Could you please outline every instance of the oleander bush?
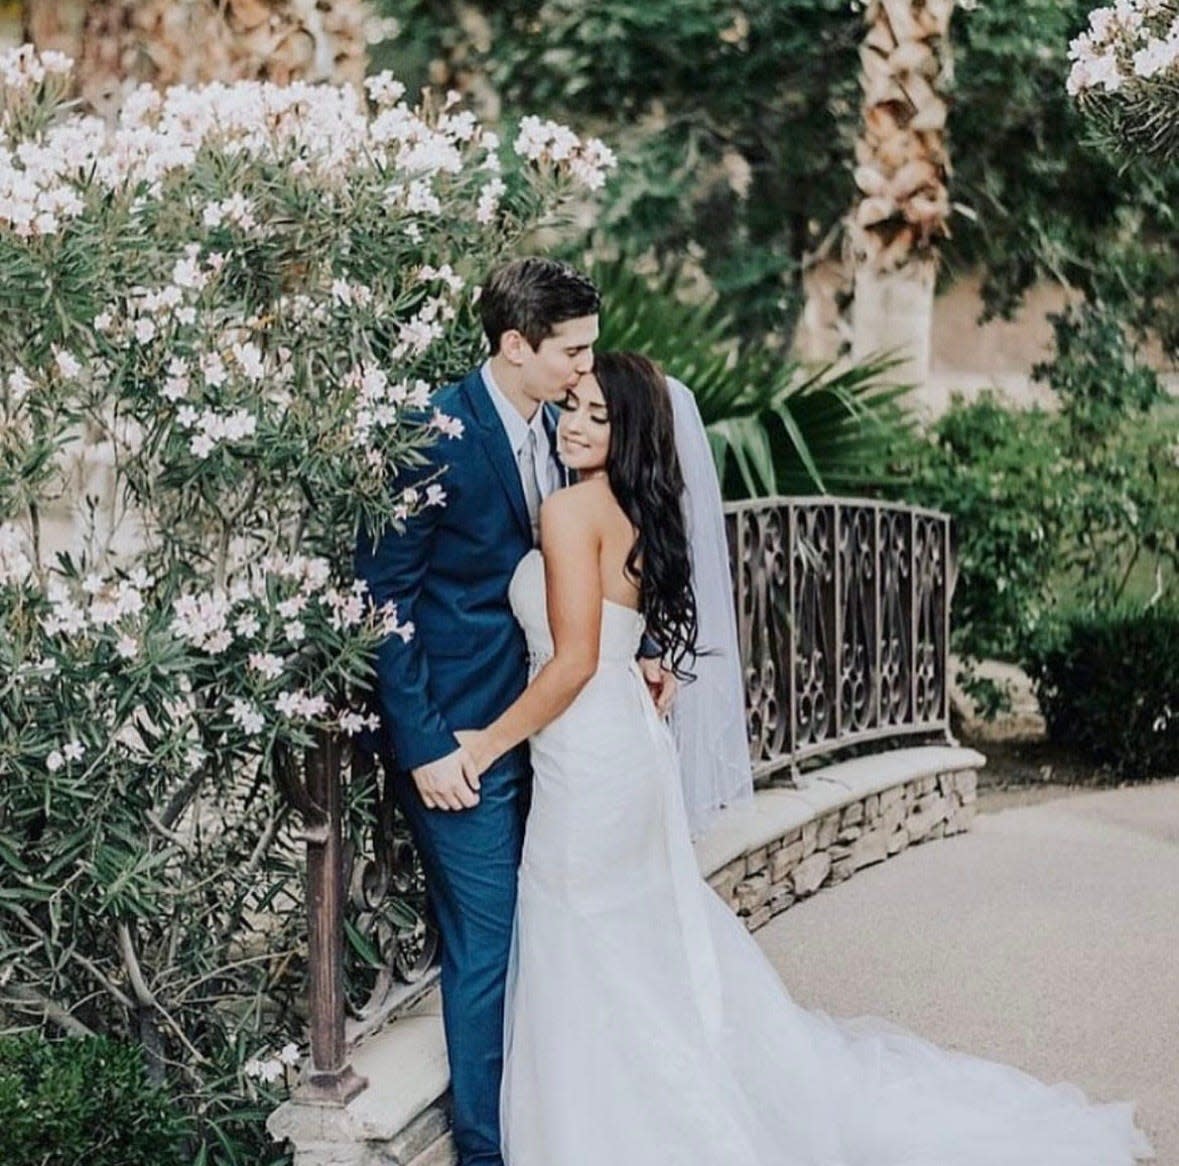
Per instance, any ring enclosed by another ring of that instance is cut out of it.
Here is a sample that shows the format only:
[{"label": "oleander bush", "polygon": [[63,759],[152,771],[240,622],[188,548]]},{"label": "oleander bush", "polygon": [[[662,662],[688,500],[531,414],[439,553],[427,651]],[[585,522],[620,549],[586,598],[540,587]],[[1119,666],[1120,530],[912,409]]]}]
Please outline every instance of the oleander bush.
[{"label": "oleander bush", "polygon": [[1179,3],[1174,0],[1119,0],[1116,4],[1095,8],[1089,15],[1088,26],[1070,44],[1071,69],[1066,87],[1091,122],[1096,138],[1113,154],[1123,159],[1169,164],[1179,160]]},{"label": "oleander bush", "polygon": [[301,855],[285,791],[296,787],[316,734],[353,735],[367,723],[361,699],[371,649],[383,636],[413,634],[394,610],[374,610],[350,572],[357,521],[394,528],[418,508],[446,504],[442,482],[400,490],[395,477],[429,442],[460,440],[459,425],[430,407],[429,387],[475,360],[481,344],[472,308],[478,279],[536,226],[563,222],[569,202],[600,185],[609,152],[550,123],[529,119],[508,150],[453,99],[429,97],[412,109],[391,76],[371,77],[366,94],[345,88],[248,83],[132,93],[113,126],[65,104],[69,62],[25,48],[0,55],[0,957],[0,1030],[36,1026],[110,1036],[137,1045],[152,1081],[165,1081],[186,1114],[188,1161],[260,1163],[278,1158],[256,1119],[280,1090],[301,1033],[305,932]]},{"label": "oleander bush", "polygon": [[1078,749],[1116,777],[1131,779],[1173,777],[1179,775],[1179,605],[1172,603],[1142,610],[1138,608],[1068,614],[1046,624],[1028,651],[1027,662],[1051,738]]}]

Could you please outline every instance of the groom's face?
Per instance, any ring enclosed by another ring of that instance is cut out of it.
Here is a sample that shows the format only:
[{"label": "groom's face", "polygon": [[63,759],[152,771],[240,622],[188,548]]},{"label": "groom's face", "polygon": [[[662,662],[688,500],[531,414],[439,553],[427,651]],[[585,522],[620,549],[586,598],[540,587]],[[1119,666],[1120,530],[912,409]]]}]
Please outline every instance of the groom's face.
[{"label": "groom's face", "polygon": [[562,401],[568,391],[576,386],[581,377],[593,368],[593,346],[598,337],[599,325],[597,314],[564,321],[554,326],[553,332],[534,349],[525,342],[520,346],[523,389],[530,398],[538,403]]}]

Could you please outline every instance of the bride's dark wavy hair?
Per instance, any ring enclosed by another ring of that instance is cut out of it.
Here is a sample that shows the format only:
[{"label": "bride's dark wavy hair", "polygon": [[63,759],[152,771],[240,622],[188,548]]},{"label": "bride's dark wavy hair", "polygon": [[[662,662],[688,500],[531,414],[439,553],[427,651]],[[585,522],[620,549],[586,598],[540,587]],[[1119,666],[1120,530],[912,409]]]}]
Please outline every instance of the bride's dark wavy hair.
[{"label": "bride's dark wavy hair", "polygon": [[606,471],[613,494],[638,533],[626,562],[626,571],[640,589],[640,610],[645,618],[647,633],[663,647],[665,664],[682,680],[693,678],[689,667],[697,655],[698,622],[682,499],[684,482],[675,444],[673,410],[668,386],[662,370],[645,356],[629,352],[596,353],[593,372],[605,398],[610,429]]}]

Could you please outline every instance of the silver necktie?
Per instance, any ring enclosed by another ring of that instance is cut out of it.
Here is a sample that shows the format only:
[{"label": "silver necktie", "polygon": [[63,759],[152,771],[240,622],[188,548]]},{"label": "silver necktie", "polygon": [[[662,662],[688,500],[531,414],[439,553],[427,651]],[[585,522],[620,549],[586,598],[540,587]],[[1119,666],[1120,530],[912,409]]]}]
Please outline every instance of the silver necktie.
[{"label": "silver necktie", "polygon": [[537,435],[535,429],[530,428],[519,458],[520,470],[526,505],[531,525],[534,545],[539,545],[539,513],[542,497],[537,476]]}]

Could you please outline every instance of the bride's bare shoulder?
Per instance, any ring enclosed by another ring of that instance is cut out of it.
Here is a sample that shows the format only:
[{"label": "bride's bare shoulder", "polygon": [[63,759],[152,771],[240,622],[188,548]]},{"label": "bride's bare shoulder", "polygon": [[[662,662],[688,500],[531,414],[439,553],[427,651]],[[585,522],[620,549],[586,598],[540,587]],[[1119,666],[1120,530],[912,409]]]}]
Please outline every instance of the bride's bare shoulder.
[{"label": "bride's bare shoulder", "polygon": [[547,497],[541,506],[540,519],[542,543],[563,539],[585,540],[588,535],[594,544],[613,542],[619,529],[630,530],[629,523],[604,477],[580,482],[557,491]]},{"label": "bride's bare shoulder", "polygon": [[620,509],[605,478],[596,478],[574,484],[554,492],[544,499],[541,510],[542,520],[546,515],[559,522],[575,522],[600,521],[609,519],[615,511]]}]

